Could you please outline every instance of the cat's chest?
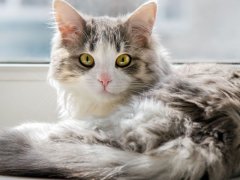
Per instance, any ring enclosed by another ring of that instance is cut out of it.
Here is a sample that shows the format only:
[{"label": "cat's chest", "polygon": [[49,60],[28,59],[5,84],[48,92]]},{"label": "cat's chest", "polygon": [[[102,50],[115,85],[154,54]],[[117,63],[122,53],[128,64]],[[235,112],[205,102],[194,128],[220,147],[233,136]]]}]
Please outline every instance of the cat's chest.
[{"label": "cat's chest", "polygon": [[113,113],[116,109],[118,105],[118,102],[114,101],[100,101],[92,97],[87,94],[83,95],[85,94],[71,92],[64,96],[59,96],[59,101],[61,109],[62,107],[62,112],[61,112],[63,117],[73,119],[77,119],[81,120],[89,118],[89,117],[104,118],[108,116]]},{"label": "cat's chest", "polygon": [[103,118],[96,118],[92,117],[92,118],[88,120],[88,127],[91,127],[93,129],[100,129],[100,130],[118,138],[124,136],[127,132],[136,131],[142,131],[145,127],[168,123],[168,112],[166,109],[165,105],[164,105],[160,102],[153,99],[146,99],[144,100],[134,100],[128,105],[123,105],[119,107],[118,108],[115,112],[110,115]]},{"label": "cat's chest", "polygon": [[72,109],[70,113],[70,117],[76,119],[82,119],[90,117],[94,117],[103,118],[110,114],[114,111],[115,107],[107,104],[103,104],[99,103],[97,104],[94,102],[86,102],[88,103],[83,102],[79,102],[76,106],[71,108]]}]

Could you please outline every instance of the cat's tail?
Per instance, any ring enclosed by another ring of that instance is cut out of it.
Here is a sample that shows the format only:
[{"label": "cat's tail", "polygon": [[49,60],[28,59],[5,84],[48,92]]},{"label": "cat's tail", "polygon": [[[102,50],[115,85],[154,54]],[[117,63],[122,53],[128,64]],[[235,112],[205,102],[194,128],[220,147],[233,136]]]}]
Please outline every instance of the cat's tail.
[{"label": "cat's tail", "polygon": [[193,142],[191,138],[187,137],[178,138],[167,143],[159,148],[152,151],[147,154],[143,154],[126,151],[104,145],[75,143],[69,142],[46,142],[40,139],[33,142],[30,137],[22,134],[16,131],[11,131],[0,136],[0,175],[28,176],[43,177],[65,178],[74,179],[111,179],[144,180],[149,179],[153,180],[164,179],[189,179],[193,180],[200,179],[214,179],[218,180],[227,178],[231,172],[225,165],[228,160],[223,158],[221,151],[212,144],[200,145]]},{"label": "cat's tail", "polygon": [[[45,146],[41,143],[43,147],[36,149],[36,145],[33,144],[33,140],[31,140],[31,137],[15,130],[0,132],[0,175],[20,176],[33,177],[65,177],[64,171],[59,169],[53,164],[44,157],[44,151],[40,150]],[[39,141],[35,143],[40,143]]]}]

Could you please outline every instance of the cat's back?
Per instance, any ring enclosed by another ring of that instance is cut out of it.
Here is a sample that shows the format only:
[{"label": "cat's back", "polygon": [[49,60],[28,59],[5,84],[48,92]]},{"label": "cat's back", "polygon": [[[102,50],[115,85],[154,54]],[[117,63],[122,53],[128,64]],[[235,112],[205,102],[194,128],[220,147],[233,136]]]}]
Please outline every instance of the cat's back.
[{"label": "cat's back", "polygon": [[175,67],[174,72],[162,81],[151,91],[147,93],[147,97],[153,97],[153,98],[162,102],[166,105],[171,107],[171,108],[179,110],[183,113],[192,116],[197,116],[193,118],[203,118],[199,116],[203,113],[212,113],[226,109],[233,109],[237,106],[240,110],[240,67],[232,65],[202,64],[195,64],[193,65],[182,65],[178,67]]},{"label": "cat's back", "polygon": [[192,79],[197,78],[202,79],[200,78],[207,77],[210,79],[212,77],[216,77],[220,78],[220,77],[228,79],[232,79],[234,77],[236,78],[240,76],[240,65],[222,64],[212,64],[206,63],[208,64],[193,64],[179,65],[175,66],[174,71],[174,73],[181,76],[182,77],[187,77]]}]

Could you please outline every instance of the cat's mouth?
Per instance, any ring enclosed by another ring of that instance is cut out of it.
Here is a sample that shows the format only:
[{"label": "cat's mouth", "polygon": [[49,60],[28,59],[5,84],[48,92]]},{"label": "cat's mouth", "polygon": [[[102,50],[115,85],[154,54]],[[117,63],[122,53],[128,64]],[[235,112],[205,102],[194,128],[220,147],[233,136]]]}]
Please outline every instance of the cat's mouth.
[{"label": "cat's mouth", "polygon": [[104,89],[101,90],[101,94],[103,95],[110,96],[114,96],[115,94],[111,92],[104,88]]},{"label": "cat's mouth", "polygon": [[106,88],[102,88],[104,89],[100,90],[100,92],[98,93],[100,97],[103,97],[105,99],[112,99],[119,98],[119,94],[115,92],[112,92]]}]

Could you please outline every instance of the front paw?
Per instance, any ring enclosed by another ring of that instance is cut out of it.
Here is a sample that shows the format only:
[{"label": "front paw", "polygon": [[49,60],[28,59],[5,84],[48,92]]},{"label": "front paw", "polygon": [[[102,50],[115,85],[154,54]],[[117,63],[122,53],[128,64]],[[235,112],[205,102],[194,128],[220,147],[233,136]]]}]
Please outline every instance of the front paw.
[{"label": "front paw", "polygon": [[126,135],[122,138],[121,142],[125,148],[125,149],[136,152],[143,153],[158,147],[163,143],[163,139],[162,141],[161,137],[151,133],[142,131],[141,130],[139,131],[131,131],[125,134]]}]

